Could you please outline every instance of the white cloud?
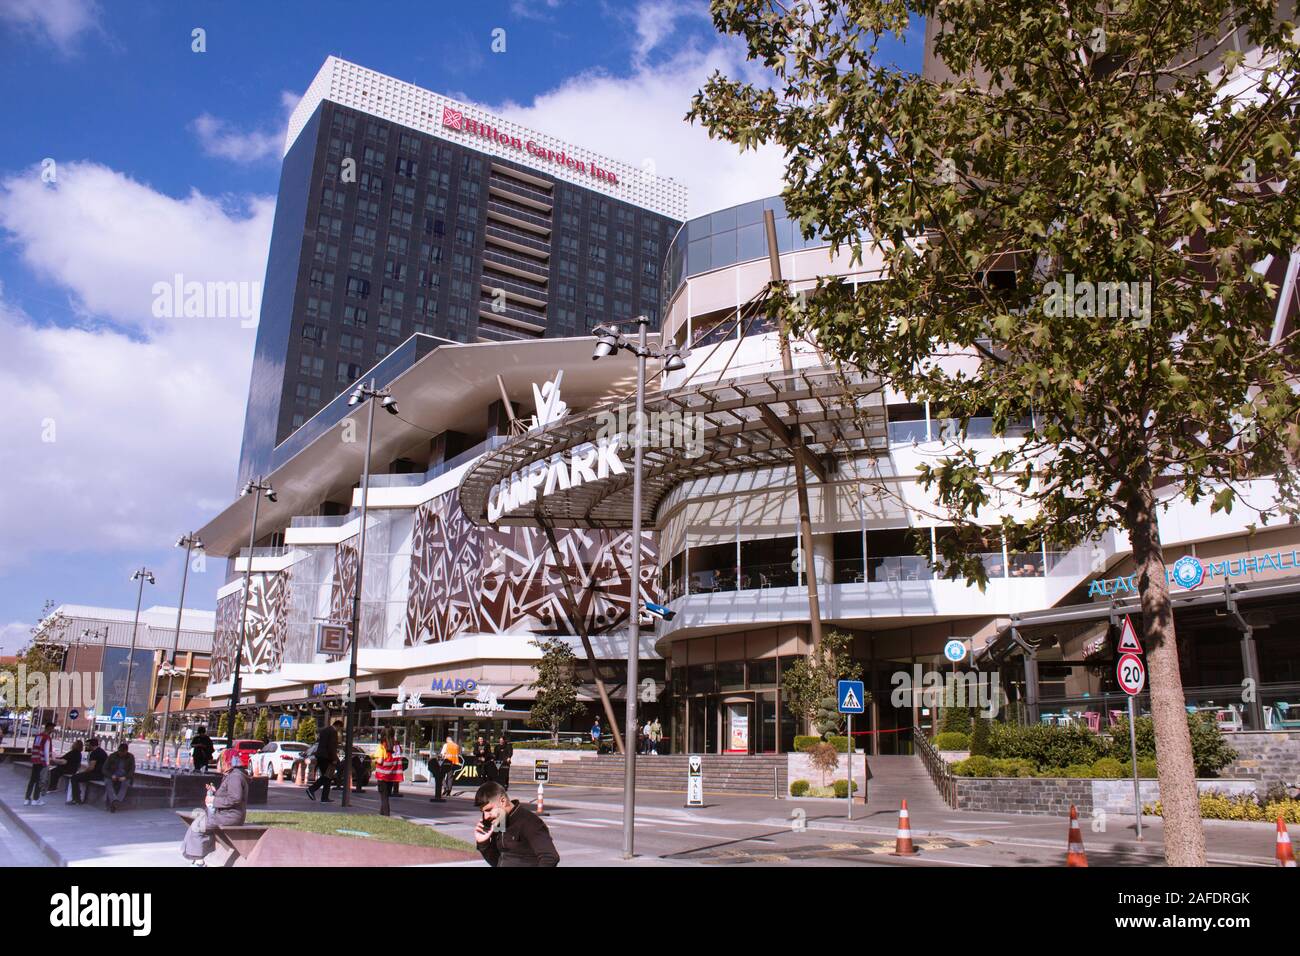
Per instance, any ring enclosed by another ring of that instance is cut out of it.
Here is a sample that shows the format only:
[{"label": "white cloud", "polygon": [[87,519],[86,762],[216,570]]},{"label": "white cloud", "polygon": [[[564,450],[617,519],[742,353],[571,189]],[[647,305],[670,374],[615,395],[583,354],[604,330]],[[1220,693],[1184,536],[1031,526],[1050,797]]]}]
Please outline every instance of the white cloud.
[{"label": "white cloud", "polygon": [[297,94],[282,90],[281,103],[284,116],[278,127],[271,129],[262,128],[243,131],[231,123],[207,113],[203,113],[190,123],[190,127],[196,135],[205,154],[222,158],[245,164],[280,158],[285,139],[288,118],[301,97]]},{"label": "white cloud", "polygon": [[27,623],[15,621],[5,624],[0,624],[0,655],[7,656],[14,656],[30,642],[32,625]]},{"label": "white cloud", "polygon": [[179,529],[193,527],[231,496],[256,329],[243,327],[237,318],[154,318],[153,286],[181,273],[187,282],[262,282],[273,208],[270,198],[250,198],[235,209],[195,192],[182,199],[166,196],[111,169],[88,162],[61,165],[57,185],[43,185],[34,169],[0,181],[0,224],[34,272],[65,290],[82,323],[64,327],[38,323],[0,298],[0,392],[6,395],[6,414],[0,418],[0,444],[9,463],[0,509],[7,545],[0,562],[25,561],[35,553],[154,547],[171,543]]},{"label": "white cloud", "polygon": [[512,0],[510,8],[512,15],[524,19],[544,20],[549,19],[546,12],[557,10],[561,4],[562,0]]},{"label": "white cloud", "polygon": [[0,19],[25,31],[37,34],[65,53],[71,52],[77,39],[82,33],[98,27],[99,8],[95,0],[0,0]]},{"label": "white cloud", "polygon": [[[509,102],[486,106],[488,110],[641,167],[649,160],[658,174],[687,184],[691,216],[781,192],[784,159],[779,147],[767,146],[744,153],[728,142],[710,139],[702,126],[684,121],[692,97],[716,68],[731,76],[762,80],[737,43],[717,37],[703,44],[682,40],[676,25],[682,17],[694,19],[699,12],[698,4],[670,4],[659,14],[659,4],[644,2],[637,10],[635,56],[629,72],[621,77],[602,72],[578,74],[526,105]],[[666,41],[675,40],[678,47],[651,63],[653,50],[665,51]]]}]

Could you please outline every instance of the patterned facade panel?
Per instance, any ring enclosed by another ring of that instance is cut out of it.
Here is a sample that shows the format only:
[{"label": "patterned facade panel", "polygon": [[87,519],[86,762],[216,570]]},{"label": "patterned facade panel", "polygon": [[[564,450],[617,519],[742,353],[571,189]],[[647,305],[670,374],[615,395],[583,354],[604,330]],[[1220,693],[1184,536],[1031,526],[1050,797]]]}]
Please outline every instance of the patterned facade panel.
[{"label": "patterned facade panel", "polygon": [[[405,643],[409,645],[445,641],[463,633],[548,632],[578,634],[577,621],[584,620],[590,633],[610,631],[628,622],[631,534],[584,530],[561,532],[556,536],[563,561],[573,583],[578,609],[571,609],[544,532],[529,528],[482,529],[468,522],[453,491],[421,506],[415,515],[412,543]],[[655,600],[655,553],[652,535],[642,535],[642,600]]]},{"label": "patterned facade panel", "polygon": [[249,587],[246,613],[242,589],[220,599],[217,606],[213,656],[209,679],[217,683],[233,677],[235,653],[241,628],[241,616],[247,613],[241,673],[268,673],[280,669],[288,633],[291,574],[287,570],[273,573],[254,573],[249,576]]}]

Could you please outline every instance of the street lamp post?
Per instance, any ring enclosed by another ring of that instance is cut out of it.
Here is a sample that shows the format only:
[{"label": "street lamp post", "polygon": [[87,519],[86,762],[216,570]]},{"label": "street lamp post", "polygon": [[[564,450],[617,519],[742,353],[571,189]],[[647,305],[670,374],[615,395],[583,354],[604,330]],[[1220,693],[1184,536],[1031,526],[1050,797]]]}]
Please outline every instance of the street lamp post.
[{"label": "street lamp post", "polygon": [[127,663],[127,677],[122,702],[124,714],[124,731],[129,717],[129,697],[134,666],[134,654],[136,647],[139,617],[142,601],[143,586],[146,581],[152,585],[157,583],[154,574],[143,566],[132,574],[131,579],[139,581],[137,601]]},{"label": "street lamp post", "polygon": [[684,362],[678,351],[650,349],[647,344],[648,317],[641,315],[634,320],[638,327],[637,341],[633,343],[618,330],[609,326],[599,326],[593,330],[597,343],[592,360],[614,354],[620,349],[631,351],[637,358],[636,413],[634,428],[632,523],[631,537],[630,614],[625,687],[626,709],[624,737],[625,779],[624,784],[623,853],[625,860],[634,857],[636,746],[638,737],[637,688],[639,655],[641,598],[640,581],[642,518],[641,494],[644,435],[644,415],[646,358],[664,359],[666,372],[684,368]]},{"label": "street lamp post", "polygon": [[188,573],[192,551],[204,547],[196,534],[190,533],[181,537],[176,543],[177,547],[185,547],[186,551],[172,653],[167,675],[168,681],[163,722],[160,737],[160,758],[165,764],[166,756],[167,738],[171,706],[176,659],[179,647],[179,636],[182,620]]},{"label": "street lamp post", "polygon": [[277,500],[275,492],[270,483],[260,476],[255,480],[249,480],[240,493],[241,495],[254,494],[253,512],[243,586],[243,598],[240,627],[237,643],[227,721],[227,736],[228,746],[233,747],[235,737],[234,732],[236,713],[239,702],[241,690],[242,650],[246,639],[247,617],[251,584],[251,571],[260,501],[263,494],[271,503]]},{"label": "street lamp post", "polygon": [[348,406],[355,406],[363,402],[368,403],[366,440],[361,487],[361,507],[357,570],[355,579],[349,635],[350,655],[345,710],[345,735],[343,761],[344,765],[342,805],[345,809],[350,806],[352,755],[356,721],[356,692],[363,576],[365,556],[369,482],[374,425],[374,400],[379,399],[381,407],[394,416],[400,412],[388,388],[376,388],[373,380],[358,386],[349,397]]},{"label": "street lamp post", "polygon": [[[107,644],[109,628],[106,624],[102,630],[87,628],[83,629],[81,636],[88,640],[93,637],[101,638],[101,660],[100,664],[101,690],[106,693],[107,689],[102,682],[106,674],[106,664]],[[90,734],[94,735],[96,731],[96,724],[95,715],[92,708],[90,715]],[[96,701],[96,708],[104,706],[103,693]]]}]

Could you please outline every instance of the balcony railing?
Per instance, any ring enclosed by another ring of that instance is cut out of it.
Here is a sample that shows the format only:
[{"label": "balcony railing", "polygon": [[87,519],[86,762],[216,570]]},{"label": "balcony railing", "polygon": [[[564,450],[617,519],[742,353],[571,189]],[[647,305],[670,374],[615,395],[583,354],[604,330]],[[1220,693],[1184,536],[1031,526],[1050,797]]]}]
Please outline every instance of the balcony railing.
[{"label": "balcony railing", "polygon": [[502,308],[496,308],[493,299],[484,297],[479,301],[479,316],[495,321],[507,324],[520,323],[526,326],[528,331],[544,332],[546,328],[546,314],[511,305],[507,305]]},{"label": "balcony railing", "polygon": [[549,211],[553,206],[553,198],[551,194],[540,189],[523,184],[517,181],[494,174],[489,177],[489,193],[496,190],[522,197],[544,205]]},{"label": "balcony railing", "polygon": [[545,263],[500,251],[491,247],[484,247],[484,262],[503,269],[513,269],[529,277],[535,277],[535,281],[545,282],[549,280],[549,268]]},{"label": "balcony railing", "polygon": [[326,515],[296,516],[291,519],[290,528],[332,528],[341,527],[356,519],[360,514],[359,510],[355,508],[345,514],[339,515]]},{"label": "balcony railing", "polygon": [[512,243],[518,247],[535,251],[539,254],[549,257],[550,253],[550,245],[548,241],[538,239],[535,234],[520,232],[516,229],[490,223],[486,227],[485,233],[487,240],[495,240],[500,243]]},{"label": "balcony railing", "polygon": [[487,204],[487,213],[490,218],[494,215],[505,219],[510,222],[522,225],[526,227],[534,227],[534,231],[549,235],[552,229],[551,220],[547,217],[526,211],[519,207],[500,202],[489,200]]}]

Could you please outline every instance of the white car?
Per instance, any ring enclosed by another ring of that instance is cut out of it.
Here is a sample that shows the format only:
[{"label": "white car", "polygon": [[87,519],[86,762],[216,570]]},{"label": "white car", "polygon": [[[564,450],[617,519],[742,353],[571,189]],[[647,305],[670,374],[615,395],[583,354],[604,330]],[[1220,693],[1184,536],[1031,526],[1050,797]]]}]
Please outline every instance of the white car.
[{"label": "white car", "polygon": [[309,745],[294,741],[273,741],[266,744],[264,748],[252,757],[251,768],[254,773],[266,776],[278,776],[282,773],[292,773],[295,764],[304,758]]}]

